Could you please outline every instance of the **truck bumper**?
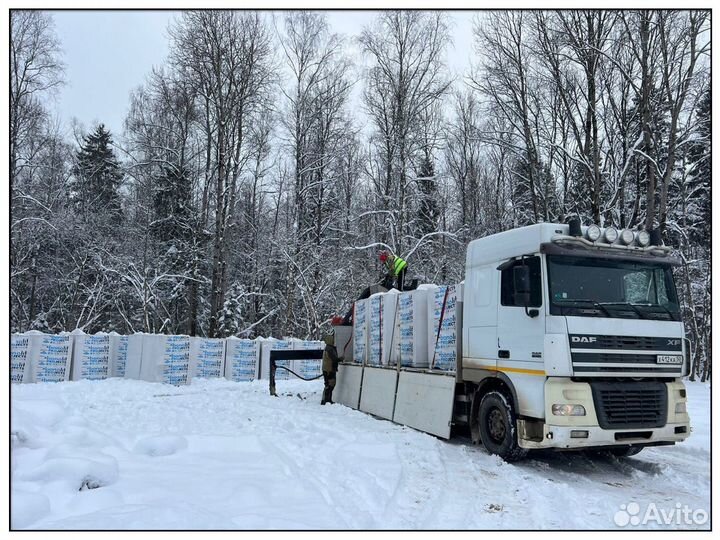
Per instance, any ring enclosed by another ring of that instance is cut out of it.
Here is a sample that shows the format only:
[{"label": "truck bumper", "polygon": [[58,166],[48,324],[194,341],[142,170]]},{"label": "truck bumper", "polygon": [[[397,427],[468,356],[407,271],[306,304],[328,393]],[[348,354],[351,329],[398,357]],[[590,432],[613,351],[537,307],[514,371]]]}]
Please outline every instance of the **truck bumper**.
[{"label": "truck bumper", "polygon": [[[646,446],[672,444],[682,441],[690,435],[689,417],[686,411],[686,394],[684,385],[678,381],[667,382],[667,422],[663,427],[628,429],[604,429],[599,426],[589,383],[575,382],[568,378],[549,378],[545,383],[546,418],[542,426],[542,437],[537,423],[530,429],[525,425],[528,421],[520,420],[518,442],[521,447],[530,449],[537,448],[574,449],[615,446]],[[552,411],[552,404],[565,404],[582,405],[587,413],[582,416],[553,416]]]}]

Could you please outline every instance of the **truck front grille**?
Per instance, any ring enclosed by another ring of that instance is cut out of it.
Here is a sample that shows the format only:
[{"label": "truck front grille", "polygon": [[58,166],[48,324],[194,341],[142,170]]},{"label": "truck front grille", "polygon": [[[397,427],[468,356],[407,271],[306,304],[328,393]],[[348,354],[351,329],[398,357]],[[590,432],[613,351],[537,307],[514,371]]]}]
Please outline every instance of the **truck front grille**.
[{"label": "truck front grille", "polygon": [[646,375],[672,377],[682,376],[683,364],[657,364],[657,356],[653,354],[616,354],[604,352],[590,353],[582,353],[572,352],[571,356],[574,373],[579,376],[600,376],[612,373],[625,376],[630,375],[635,375],[639,376]]},{"label": "truck front grille", "polygon": [[625,336],[608,335],[572,334],[568,337],[570,338],[571,347],[613,350],[636,350],[640,351],[661,350],[672,350],[682,351],[681,339],[670,337]]},{"label": "truck front grille", "polygon": [[661,382],[623,381],[621,382],[590,382],[593,398],[599,425],[604,429],[643,429],[661,427],[666,424],[667,414],[667,386]]}]

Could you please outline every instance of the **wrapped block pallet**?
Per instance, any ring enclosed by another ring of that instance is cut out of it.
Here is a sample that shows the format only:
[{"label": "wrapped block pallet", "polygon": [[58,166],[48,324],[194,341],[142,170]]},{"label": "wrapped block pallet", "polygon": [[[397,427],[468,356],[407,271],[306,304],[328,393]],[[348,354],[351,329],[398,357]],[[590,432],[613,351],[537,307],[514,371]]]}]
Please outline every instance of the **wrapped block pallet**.
[{"label": "wrapped block pallet", "polygon": [[187,384],[190,378],[190,337],[179,335],[155,335],[145,334],[143,337],[140,379],[151,382],[161,382],[176,385],[182,385]]},{"label": "wrapped block pallet", "polygon": [[120,335],[112,331],[109,335],[110,352],[109,353],[109,377],[125,377],[128,348],[129,336]]},{"label": "wrapped block pallet", "polygon": [[204,378],[218,378],[222,377],[224,373],[225,351],[225,339],[195,337],[190,338],[190,379],[195,377]]},{"label": "wrapped block pallet", "polygon": [[427,367],[429,363],[428,356],[428,319],[427,315],[429,290],[419,289],[414,291],[403,292],[398,294],[397,315],[399,338],[399,347],[397,352],[393,351],[397,356],[393,361],[393,365],[399,360],[402,366],[411,367]]},{"label": "wrapped block pallet", "polygon": [[397,328],[396,308],[398,295],[397,291],[396,292],[378,293],[370,297],[367,304],[368,332],[368,342],[367,365],[389,365],[391,356],[391,348],[399,346],[399,338]]},{"label": "wrapped block pallet", "polygon": [[18,383],[29,382],[30,378],[29,345],[30,341],[28,336],[24,334],[12,334],[11,339],[11,349],[10,374],[11,382]]},{"label": "wrapped block pallet", "polygon": [[[317,377],[322,374],[321,359],[302,359],[294,361],[295,368],[291,368],[299,375],[306,378],[312,378]],[[313,341],[302,340],[294,342],[294,350],[321,350],[325,348],[325,343],[321,341]],[[342,354],[339,350],[337,354],[341,355]]]},{"label": "wrapped block pallet", "polygon": [[459,285],[440,286],[431,291],[428,303],[428,345],[430,368],[446,371],[456,371],[457,362],[461,355],[461,343],[462,319],[461,307],[463,286]]},{"label": "wrapped block pallet", "polygon": [[358,363],[365,363],[368,349],[368,306],[369,298],[362,300],[357,300],[354,305],[353,324],[353,362]]},{"label": "wrapped block pallet", "polygon": [[241,339],[234,337],[229,337],[226,341],[225,364],[225,378],[235,381],[250,381],[259,378],[260,354],[260,344],[259,340]]},{"label": "wrapped block pallet", "polygon": [[[270,350],[293,350],[294,346],[292,340],[279,340],[271,338],[269,339],[261,340],[261,369],[260,374],[262,379],[269,379],[270,371]],[[276,370],[276,380],[286,380],[291,378],[290,373],[284,369]],[[294,366],[292,365],[292,361],[280,361],[275,365],[284,366],[294,370]]]},{"label": "wrapped block pallet", "polygon": [[29,342],[28,360],[30,361],[30,382],[57,382],[69,380],[73,338],[71,334],[48,335],[37,332],[28,332]]},{"label": "wrapped block pallet", "polygon": [[71,375],[71,380],[79,380],[83,379],[96,380],[106,379],[108,377],[110,361],[110,336],[104,333],[100,333],[92,335],[85,334],[81,332],[73,332],[74,343],[73,348],[73,357]]},{"label": "wrapped block pallet", "polygon": [[125,367],[124,378],[141,379],[141,370],[144,353],[144,347],[146,343],[146,337],[154,337],[149,334],[137,333],[128,336],[125,358]]}]

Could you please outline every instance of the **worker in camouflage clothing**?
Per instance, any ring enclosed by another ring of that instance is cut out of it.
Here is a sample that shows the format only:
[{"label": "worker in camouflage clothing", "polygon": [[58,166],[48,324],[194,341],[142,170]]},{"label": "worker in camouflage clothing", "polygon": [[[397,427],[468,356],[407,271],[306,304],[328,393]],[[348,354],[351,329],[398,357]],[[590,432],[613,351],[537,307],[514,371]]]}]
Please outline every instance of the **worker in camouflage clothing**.
[{"label": "worker in camouflage clothing", "polygon": [[338,365],[342,358],[338,357],[337,350],[335,346],[335,342],[334,333],[325,335],[324,340],[326,345],[323,353],[322,366],[323,377],[325,385],[321,404],[333,403],[332,398],[333,390],[336,384],[336,376]]}]

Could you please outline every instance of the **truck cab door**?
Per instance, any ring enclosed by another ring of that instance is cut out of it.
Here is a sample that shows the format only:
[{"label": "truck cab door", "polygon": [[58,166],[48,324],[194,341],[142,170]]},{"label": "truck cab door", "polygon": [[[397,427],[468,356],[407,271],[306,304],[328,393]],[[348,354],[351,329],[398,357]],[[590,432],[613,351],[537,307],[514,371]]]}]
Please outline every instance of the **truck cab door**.
[{"label": "truck cab door", "polygon": [[[532,255],[506,262],[498,267],[500,286],[500,299],[498,303],[497,336],[497,360],[500,371],[504,368],[511,373],[527,373],[542,372],[544,365],[543,352],[544,348],[545,316],[542,307],[542,286],[541,257]],[[523,286],[518,283],[518,275],[523,273],[515,270],[522,266],[527,266],[526,274],[528,290],[524,291],[517,290]]]}]

